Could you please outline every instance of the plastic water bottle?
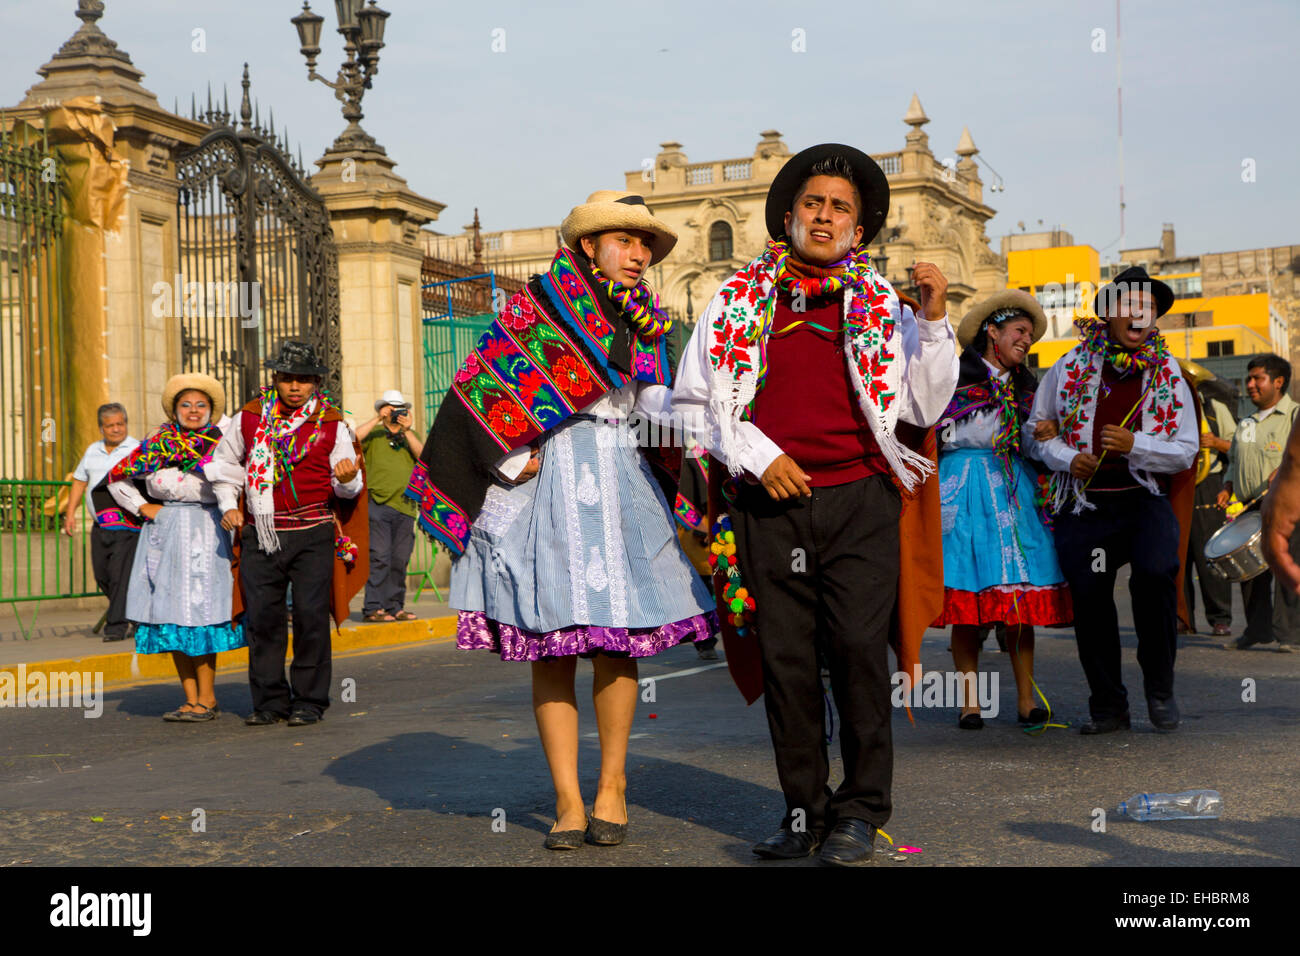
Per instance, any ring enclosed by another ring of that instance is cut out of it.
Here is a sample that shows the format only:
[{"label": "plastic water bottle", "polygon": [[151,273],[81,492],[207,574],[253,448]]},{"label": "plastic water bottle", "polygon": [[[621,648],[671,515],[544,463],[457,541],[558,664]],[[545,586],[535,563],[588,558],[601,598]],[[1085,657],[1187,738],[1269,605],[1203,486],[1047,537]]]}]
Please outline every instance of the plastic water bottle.
[{"label": "plastic water bottle", "polygon": [[1120,816],[1139,821],[1182,819],[1207,819],[1218,818],[1222,811],[1222,798],[1216,790],[1192,790],[1174,794],[1160,793],[1137,795],[1119,804],[1116,812]]}]

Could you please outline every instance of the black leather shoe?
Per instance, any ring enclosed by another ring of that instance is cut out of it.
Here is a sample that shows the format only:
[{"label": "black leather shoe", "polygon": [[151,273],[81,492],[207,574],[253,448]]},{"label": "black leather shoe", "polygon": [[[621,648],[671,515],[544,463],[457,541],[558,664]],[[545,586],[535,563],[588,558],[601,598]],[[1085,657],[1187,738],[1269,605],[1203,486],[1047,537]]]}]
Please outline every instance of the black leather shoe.
[{"label": "black leather shoe", "polygon": [[959,728],[965,730],[978,730],[983,728],[984,724],[981,715],[977,712],[973,712],[969,714],[960,715],[958,723]]},{"label": "black leather shoe", "polygon": [[297,709],[292,712],[287,722],[288,726],[303,726],[317,723],[322,720],[322,715],[312,710],[304,709]]},{"label": "black leather shoe", "polygon": [[808,832],[795,832],[784,825],[777,833],[755,845],[752,849],[757,856],[767,859],[794,859],[807,857],[815,854],[820,842],[816,835]]},{"label": "black leather shoe", "polygon": [[1152,723],[1159,731],[1173,731],[1178,727],[1180,720],[1180,713],[1175,699],[1171,695],[1169,699],[1162,701],[1151,698],[1147,698],[1149,716]]},{"label": "black leather shoe", "polygon": [[1125,714],[1117,717],[1094,718],[1080,727],[1080,735],[1096,735],[1114,732],[1121,730],[1127,730],[1131,728],[1131,722],[1130,715]]},{"label": "black leather shoe", "polygon": [[846,819],[837,823],[826,839],[819,856],[819,862],[824,865],[839,866],[854,866],[867,864],[871,861],[877,828],[867,821],[856,819]]},{"label": "black leather shoe", "polygon": [[274,724],[285,719],[283,715],[278,713],[258,710],[249,715],[244,721],[247,726],[265,726]]},{"label": "black leather shoe", "polygon": [[544,842],[544,848],[551,850],[576,850],[581,848],[587,831],[581,830],[556,831],[551,830],[546,836]]}]

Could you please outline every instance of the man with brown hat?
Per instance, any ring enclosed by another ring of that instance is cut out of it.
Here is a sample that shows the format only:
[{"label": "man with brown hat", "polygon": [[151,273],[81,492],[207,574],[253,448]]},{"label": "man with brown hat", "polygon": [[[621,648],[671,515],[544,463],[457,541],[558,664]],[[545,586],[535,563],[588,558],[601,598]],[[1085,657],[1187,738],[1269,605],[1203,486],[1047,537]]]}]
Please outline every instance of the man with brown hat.
[{"label": "man with brown hat", "polygon": [[[911,425],[921,434],[938,420],[953,393],[958,371],[954,334],[946,315],[946,281],[936,265],[919,261],[912,273],[922,299],[918,314],[873,267],[867,249],[889,210],[889,187],[883,171],[862,151],[840,144],[822,144],[793,156],[776,176],[767,197],[766,224],[772,240],[762,254],[724,283],[700,319],[682,359],[673,410],[706,424],[701,441],[718,461],[709,474],[734,478],[726,515],[716,508],[714,552],[727,571],[718,595],[729,614],[723,630],[734,675],[737,657],[753,653],[753,638],[734,629],[756,626],[768,720],[787,811],[777,834],[753,847],[761,858],[809,857],[825,839],[820,860],[835,866],[869,862],[877,829],[889,819],[892,764],[890,677],[886,649],[899,586],[901,496],[917,492],[936,465],[902,434]],[[831,795],[819,650],[828,660],[840,727],[845,780]]]},{"label": "man with brown hat", "polygon": [[[242,528],[239,573],[249,651],[249,674],[254,710],[244,723],[262,727],[284,719],[292,726],[317,723],[328,706],[332,672],[329,619],[346,619],[348,600],[365,580],[365,563],[356,557],[367,553],[365,511],[355,507],[364,484],[362,455],[338,408],[318,387],[327,370],[309,343],[289,340],[282,342],[277,356],[264,362],[274,373],[272,381],[232,419],[213,459],[242,468],[244,481],[213,480],[226,529]],[[288,585],[293,584],[293,659],[288,682],[283,669],[288,644],[286,600]],[[237,507],[241,490],[244,494],[243,509]]]}]

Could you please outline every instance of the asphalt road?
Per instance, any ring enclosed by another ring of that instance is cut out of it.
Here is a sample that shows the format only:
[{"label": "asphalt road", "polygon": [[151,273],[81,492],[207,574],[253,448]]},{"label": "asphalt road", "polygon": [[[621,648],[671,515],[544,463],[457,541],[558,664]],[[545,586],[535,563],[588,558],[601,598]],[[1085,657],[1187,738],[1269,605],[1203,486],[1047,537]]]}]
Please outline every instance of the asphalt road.
[{"label": "asphalt road", "polygon": [[[630,839],[623,846],[554,854],[541,848],[554,800],[530,709],[529,669],[439,641],[336,659],[334,681],[355,680],[356,702],[335,702],[319,726],[247,728],[239,717],[251,709],[246,682],[239,673],[221,676],[217,693],[227,713],[211,724],[167,724],[158,717],[180,701],[172,682],[110,688],[102,717],[88,720],[77,710],[1,710],[0,728],[0,866],[185,864],[270,865],[810,865],[755,862],[749,847],[776,827],[783,810],[761,705],[746,708],[724,668],[703,669],[692,648],[680,647],[642,664],[641,677],[657,677],[655,703],[639,703],[629,758]],[[1059,728],[1033,738],[1017,729],[1009,657],[987,649],[980,664],[1001,677],[1001,715],[979,732],[959,731],[953,710],[930,708],[895,712],[894,814],[885,832],[920,853],[877,854],[877,866],[970,865],[1137,865],[1142,866],[1293,865],[1300,861],[1300,816],[1294,794],[1300,750],[1300,654],[1225,651],[1207,638],[1187,638],[1178,656],[1177,685],[1185,722],[1176,734],[1156,734],[1146,719],[1132,635],[1126,634],[1125,665],[1136,720],[1133,731],[1088,739]],[[1086,692],[1070,631],[1044,631],[1039,641],[1037,675],[1057,714],[1076,725],[1086,717]],[[1226,806],[1221,820],[1133,823],[1114,819],[1116,803],[1141,791],[1218,788]],[[591,667],[579,665],[584,792],[593,796],[599,754],[589,696]],[[950,667],[946,636],[932,631],[922,654],[927,668]],[[1095,807],[1109,811],[1105,833],[1092,830]],[[1242,702],[1245,679],[1254,681],[1256,702]],[[840,779],[836,742],[831,777]],[[195,832],[197,808],[206,827]]]}]

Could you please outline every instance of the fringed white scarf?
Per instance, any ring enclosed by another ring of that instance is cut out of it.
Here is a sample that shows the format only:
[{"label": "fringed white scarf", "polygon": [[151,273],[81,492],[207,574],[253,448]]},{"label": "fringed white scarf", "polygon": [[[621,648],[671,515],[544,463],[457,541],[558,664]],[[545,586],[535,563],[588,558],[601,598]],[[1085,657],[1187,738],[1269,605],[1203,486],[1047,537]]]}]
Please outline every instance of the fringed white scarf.
[{"label": "fringed white scarf", "polygon": [[[711,410],[720,426],[721,451],[733,476],[739,474],[737,428],[762,386],[766,371],[766,346],[775,304],[778,258],[770,248],[728,279],[710,302],[700,321],[710,330]],[[895,434],[903,369],[901,335],[898,326],[902,314],[898,296],[872,268],[858,285],[847,285],[844,292],[845,335],[844,356],[858,403],[880,450],[904,489],[910,493],[934,471],[934,464],[899,441]]]}]

